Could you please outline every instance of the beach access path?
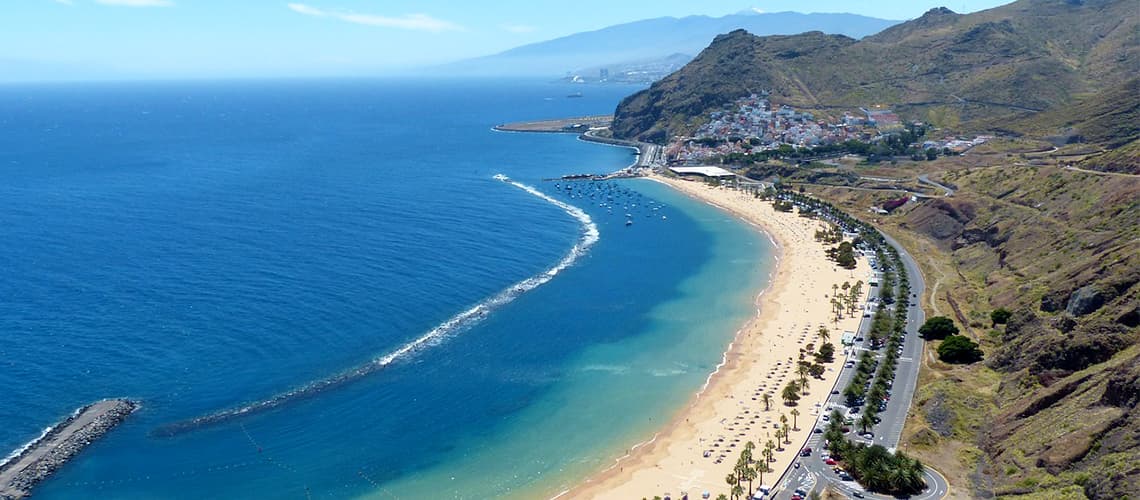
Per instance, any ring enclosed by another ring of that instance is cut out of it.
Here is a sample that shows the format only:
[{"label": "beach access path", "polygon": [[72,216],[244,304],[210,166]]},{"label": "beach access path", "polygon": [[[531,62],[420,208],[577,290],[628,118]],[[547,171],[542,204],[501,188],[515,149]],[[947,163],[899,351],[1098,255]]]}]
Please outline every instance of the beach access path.
[{"label": "beach access path", "polygon": [[[809,390],[795,406],[785,405],[780,393],[790,381],[800,379],[795,367],[802,349],[808,344],[820,345],[818,331],[821,326],[830,330],[830,342],[837,345],[844,331],[856,331],[862,315],[858,313],[835,320],[830,301],[834,288],[845,282],[868,281],[870,266],[862,259],[855,270],[842,269],[826,258],[825,245],[813,239],[820,221],[774,210],[770,202],[764,202],[745,192],[654,175],[649,178],[669,185],[683,193],[716,206],[767,232],[779,245],[779,259],[768,290],[757,292],[757,316],[741,328],[725,355],[725,362],[710,378],[707,386],[652,439],[634,448],[612,466],[564,493],[560,498],[587,498],[622,499],[664,496],[698,498],[706,491],[714,497],[731,489],[724,479],[732,470],[746,441],[755,442],[754,456],[759,456],[768,441],[777,442],[774,436],[783,415],[792,429],[789,437],[781,442],[768,472],[752,486],[772,483],[794,462],[842,369],[845,353],[839,351],[821,379],[810,379]],[[762,394],[768,394],[771,403],[766,410]],[[791,414],[793,408],[799,412],[798,418]]]}]

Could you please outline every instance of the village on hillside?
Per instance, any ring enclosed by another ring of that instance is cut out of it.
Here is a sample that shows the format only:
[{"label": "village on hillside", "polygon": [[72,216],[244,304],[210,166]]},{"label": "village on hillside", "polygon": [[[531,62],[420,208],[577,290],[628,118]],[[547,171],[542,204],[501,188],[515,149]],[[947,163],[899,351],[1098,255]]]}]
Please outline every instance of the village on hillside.
[{"label": "village on hillside", "polygon": [[[707,122],[690,137],[677,137],[664,149],[669,164],[700,165],[735,156],[792,148],[809,149],[853,143],[872,144],[884,141],[889,136],[916,129],[927,130],[922,122],[905,124],[891,109],[880,106],[859,109],[857,114],[846,113],[837,121],[818,120],[811,112],[800,112],[789,106],[773,105],[765,93],[752,95],[738,99],[721,110],[710,112]],[[913,149],[924,152],[933,150],[940,154],[960,154],[993,138],[989,136],[978,136],[971,139],[952,137],[925,140],[921,143],[906,145]]]}]

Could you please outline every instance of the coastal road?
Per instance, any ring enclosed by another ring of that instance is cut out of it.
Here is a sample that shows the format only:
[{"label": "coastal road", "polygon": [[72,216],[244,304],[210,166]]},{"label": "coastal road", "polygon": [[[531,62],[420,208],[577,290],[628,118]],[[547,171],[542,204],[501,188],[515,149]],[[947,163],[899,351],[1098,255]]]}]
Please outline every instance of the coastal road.
[{"label": "coastal road", "polygon": [[[887,402],[886,410],[880,413],[881,422],[870,429],[874,436],[870,440],[856,435],[859,430],[853,425],[849,438],[860,442],[878,444],[892,450],[897,448],[912,403],[922,359],[924,342],[919,336],[917,330],[925,320],[925,313],[918,304],[925,291],[925,282],[914,260],[896,240],[884,235],[888,243],[897,249],[909,279],[913,296],[907,303],[896,303],[893,307],[908,307],[903,350],[899,359],[892,391],[893,398]],[[843,481],[820,456],[825,452],[822,434],[813,432],[802,447],[810,447],[813,451],[809,457],[798,457],[799,468],[790,468],[776,486],[774,499],[789,500],[798,487],[808,492],[821,491],[829,486],[851,497],[861,495],[866,498],[893,498],[866,492],[855,481]],[[841,392],[854,374],[854,368],[844,368],[824,408],[811,410],[818,415],[814,426],[822,430],[828,426],[822,416],[830,413],[829,407],[837,409],[858,422],[859,414],[848,414]],[[928,468],[924,474],[928,489],[910,498],[920,500],[938,500],[947,494],[949,486],[944,476]],[[862,341],[852,348],[848,354],[848,360],[856,360],[866,348]],[[870,328],[870,318],[863,318],[859,328],[859,337],[865,338]],[[870,287],[868,297],[878,297],[878,287]]]}]

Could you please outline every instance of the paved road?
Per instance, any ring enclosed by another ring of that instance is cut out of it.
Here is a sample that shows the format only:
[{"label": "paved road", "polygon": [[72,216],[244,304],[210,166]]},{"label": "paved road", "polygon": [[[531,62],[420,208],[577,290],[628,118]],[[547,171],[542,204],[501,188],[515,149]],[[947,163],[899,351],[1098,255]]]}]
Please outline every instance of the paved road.
[{"label": "paved road", "polygon": [[[895,240],[887,236],[886,241],[898,250],[909,279],[914,298],[908,304],[898,303],[894,307],[908,307],[908,318],[903,352],[900,356],[892,391],[894,398],[888,402],[886,410],[880,413],[881,422],[870,429],[874,436],[870,442],[892,449],[897,447],[912,403],[923,351],[923,340],[918,336],[917,329],[925,320],[925,315],[918,303],[925,290],[925,282],[915,262]],[[869,493],[852,481],[843,481],[821,457],[824,450],[822,435],[813,432],[803,446],[813,448],[812,456],[799,458],[800,467],[790,469],[777,485],[775,499],[789,500],[798,487],[806,491],[821,491],[829,485],[851,497],[857,492],[868,498],[893,498]],[[928,488],[912,498],[918,500],[936,500],[945,496],[949,487],[947,481],[938,473],[928,468],[925,474]],[[844,368],[833,391],[842,392],[855,372],[854,368]],[[832,393],[827,404],[847,413],[842,394]],[[825,407],[815,411],[818,420],[813,425],[824,430],[828,424],[822,421],[822,415],[831,413]],[[870,318],[863,318],[858,332],[864,339],[870,328]],[[848,354],[848,359],[856,360],[864,349],[864,345],[856,345]],[[877,287],[869,289],[869,297],[877,297],[879,291]],[[849,438],[864,442],[869,441],[852,433]],[[859,415],[849,415],[857,422]],[[861,431],[853,426],[853,432]]]},{"label": "paved road", "polygon": [[944,196],[948,197],[953,195],[955,191],[951,188],[947,186],[938,183],[929,179],[928,175],[918,175],[918,181],[922,183],[937,187],[945,191]]}]

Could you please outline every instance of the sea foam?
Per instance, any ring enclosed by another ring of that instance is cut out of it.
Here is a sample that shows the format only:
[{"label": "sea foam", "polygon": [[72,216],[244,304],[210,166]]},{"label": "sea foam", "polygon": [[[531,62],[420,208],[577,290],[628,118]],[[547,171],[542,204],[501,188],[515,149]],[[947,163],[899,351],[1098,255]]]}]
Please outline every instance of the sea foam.
[{"label": "sea foam", "polygon": [[386,354],[375,358],[367,363],[259,401],[159,427],[152,433],[161,436],[173,436],[279,407],[288,403],[311,397],[330,389],[361,379],[425,348],[436,345],[448,337],[470,327],[488,315],[521,295],[550,281],[559,273],[570,266],[587,252],[600,238],[598,227],[587,213],[577,207],[554,198],[533,187],[511,179],[503,174],[495,174],[494,179],[511,185],[558,207],[580,222],[581,230],[579,239],[567,254],[557,263],[543,272],[518,282],[449,319],[417,338]]}]

